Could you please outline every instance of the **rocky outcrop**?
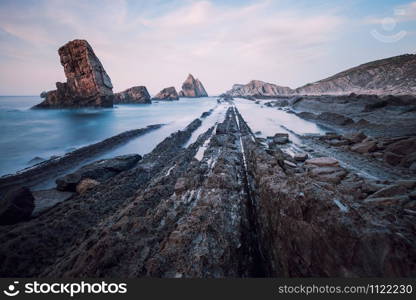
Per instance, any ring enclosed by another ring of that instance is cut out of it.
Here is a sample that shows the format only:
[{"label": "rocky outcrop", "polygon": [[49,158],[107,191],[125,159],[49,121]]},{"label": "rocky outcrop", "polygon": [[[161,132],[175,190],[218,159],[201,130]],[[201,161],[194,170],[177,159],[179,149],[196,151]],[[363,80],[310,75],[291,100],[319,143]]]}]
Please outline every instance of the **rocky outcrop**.
[{"label": "rocky outcrop", "polygon": [[135,86],[133,87],[125,90],[121,92],[117,93],[114,94],[114,104],[150,104],[151,102],[151,98],[145,86]]},{"label": "rocky outcrop", "polygon": [[414,192],[416,181],[383,182],[364,179],[343,168],[338,161],[329,157],[313,158],[305,162],[292,160],[275,145],[273,150],[254,137],[251,130],[234,107],[230,107],[227,111],[224,121],[206,130],[188,147],[183,146],[202,123],[198,118],[184,129],[167,138],[132,168],[120,173],[100,184],[89,181],[85,190],[25,223],[12,226],[0,226],[0,275],[4,277],[147,277],[173,277],[177,278],[204,277],[214,278],[233,277],[415,277],[416,239],[414,233],[416,198]]},{"label": "rocky outcrop", "polygon": [[182,89],[179,93],[180,98],[181,97],[192,97],[190,98],[199,97],[207,97],[208,95],[204,87],[199,79],[195,79],[190,73],[187,78],[182,85]]},{"label": "rocky outcrop", "polygon": [[28,188],[24,187],[20,187],[18,188],[14,188],[9,190],[3,194],[0,200],[0,225],[15,224],[15,223],[27,220],[31,215],[34,208],[34,198],[32,194]]},{"label": "rocky outcrop", "polygon": [[168,87],[161,90],[153,99],[158,100],[179,100],[179,96],[175,88],[175,87],[171,86],[173,87]]},{"label": "rocky outcrop", "polygon": [[258,80],[252,80],[248,84],[242,85],[244,84],[237,84],[233,85],[232,89],[226,92],[226,95],[233,97],[245,97],[264,98],[273,97],[281,95],[290,95],[294,93],[292,89],[288,87],[279,86],[274,84],[265,82]]},{"label": "rocky outcrop", "polygon": [[33,108],[66,108],[89,107],[112,107],[114,98],[112,89],[113,87],[110,79],[92,48],[86,40],[74,40],[61,47],[58,51],[61,63],[64,68],[65,75],[67,79],[65,83],[57,82],[56,85],[57,89],[46,93],[41,93],[45,100]]},{"label": "rocky outcrop", "polygon": [[325,79],[301,87],[296,89],[296,93],[306,95],[314,95],[329,94],[334,95],[354,93],[359,94],[388,94],[395,95],[416,94],[416,55],[412,54],[408,54],[370,62],[353,68],[352,68]]}]

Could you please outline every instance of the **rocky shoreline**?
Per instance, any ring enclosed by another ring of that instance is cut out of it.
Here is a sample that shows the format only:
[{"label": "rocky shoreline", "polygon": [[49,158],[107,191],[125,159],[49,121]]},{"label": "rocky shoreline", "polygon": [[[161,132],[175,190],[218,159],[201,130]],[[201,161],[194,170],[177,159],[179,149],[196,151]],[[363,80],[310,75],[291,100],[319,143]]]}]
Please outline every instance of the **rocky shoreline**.
[{"label": "rocky shoreline", "polygon": [[[378,163],[373,167],[384,166],[385,162],[372,156],[377,151],[386,151],[390,145],[404,140],[395,140],[383,150],[378,145],[385,142],[373,137],[361,145],[369,137],[359,132],[355,136],[336,133],[320,137],[305,137],[304,154],[290,155],[281,150],[288,141],[287,136],[280,134],[265,140],[256,137],[231,100],[219,99],[229,105],[225,118],[206,130],[190,146],[184,146],[209,113],[195,120],[184,129],[169,136],[150,153],[138,159],[126,169],[106,177],[114,162],[97,163],[83,167],[59,181],[60,189],[72,192],[71,197],[24,222],[0,227],[0,275],[11,277],[144,277],[269,277],[275,276],[290,277],[410,277],[416,275],[416,227],[416,177],[411,169],[395,165],[387,179],[369,178],[344,165],[337,159],[323,155],[324,149],[333,149],[328,154],[345,153]],[[361,152],[370,142],[381,149]],[[75,177],[77,184],[67,185]]]}]

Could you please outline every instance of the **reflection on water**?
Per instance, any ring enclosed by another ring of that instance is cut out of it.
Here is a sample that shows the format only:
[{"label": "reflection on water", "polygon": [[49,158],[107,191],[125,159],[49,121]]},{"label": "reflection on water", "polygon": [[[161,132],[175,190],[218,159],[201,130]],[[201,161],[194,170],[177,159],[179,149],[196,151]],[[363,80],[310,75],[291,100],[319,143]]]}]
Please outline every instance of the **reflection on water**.
[{"label": "reflection on water", "polygon": [[48,158],[53,155],[61,155],[67,152],[88,144],[94,143],[125,131],[144,127],[151,124],[163,123],[168,125],[156,131],[135,140],[105,155],[110,156],[117,154],[138,153],[143,154],[148,152],[165,137],[175,131],[181,129],[203,112],[213,108],[216,104],[215,98],[185,99],[169,102],[160,101],[149,105],[142,104],[132,105],[118,105],[112,109],[37,110],[30,110],[30,107],[42,101],[38,96],[26,97],[12,97],[0,96],[0,125],[1,129],[0,150],[0,175],[14,172],[28,166],[28,161],[35,157]]}]

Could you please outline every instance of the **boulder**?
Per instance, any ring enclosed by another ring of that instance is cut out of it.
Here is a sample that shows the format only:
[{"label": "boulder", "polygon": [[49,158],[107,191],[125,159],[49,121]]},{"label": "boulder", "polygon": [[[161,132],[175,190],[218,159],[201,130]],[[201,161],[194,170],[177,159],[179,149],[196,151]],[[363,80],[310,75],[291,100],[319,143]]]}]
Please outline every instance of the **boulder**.
[{"label": "boulder", "polygon": [[57,204],[61,202],[65,201],[71,198],[75,194],[72,192],[59,191],[55,189],[49,189],[47,190],[43,190],[33,191],[32,193],[35,200],[35,207],[33,211],[32,216],[37,216],[41,213],[53,207]]},{"label": "boulder", "polygon": [[136,154],[129,155],[120,156],[110,159],[105,159],[97,161],[82,167],[73,173],[64,176],[56,179],[57,189],[61,191],[71,191],[73,192],[77,190],[77,187],[82,180],[87,178],[92,179],[99,182],[103,182],[121,172],[129,169],[135,165],[142,157]]},{"label": "boulder", "polygon": [[168,87],[161,90],[153,99],[158,100],[179,100],[179,97],[175,87],[171,86],[173,87]]},{"label": "boulder", "polygon": [[386,151],[399,155],[403,155],[404,156],[416,152],[416,137],[412,137],[404,140],[401,140],[397,142],[390,144],[386,149]]},{"label": "boulder", "polygon": [[114,95],[112,89],[113,87],[110,79],[92,48],[86,40],[74,40],[61,47],[58,51],[61,63],[64,68],[65,74],[67,81],[63,83],[57,81],[56,85],[57,89],[46,93],[41,93],[45,100],[33,108],[66,108],[89,107],[112,107]]},{"label": "boulder", "polygon": [[332,167],[315,167],[309,170],[309,175],[319,181],[332,183],[336,184],[340,183],[343,178],[347,175],[347,172],[343,169],[339,167],[334,167],[330,166]]},{"label": "boulder", "polygon": [[34,198],[31,192],[28,188],[24,187],[19,187],[8,190],[3,196],[0,201],[0,225],[8,225],[13,224],[29,219],[35,206],[34,205]]},{"label": "boulder", "polygon": [[339,166],[339,162],[335,159],[330,157],[317,157],[319,158],[314,158],[306,160],[305,164],[309,165],[321,167],[335,167]]},{"label": "boulder", "polygon": [[269,144],[272,145],[281,145],[285,144],[289,142],[289,135],[286,133],[277,133],[272,137],[268,137],[269,141],[270,140]]},{"label": "boulder", "polygon": [[368,197],[367,199],[378,198],[393,197],[399,195],[401,195],[407,193],[407,187],[401,184],[393,184],[379,190]]},{"label": "boulder", "polygon": [[151,102],[151,98],[145,86],[134,86],[134,87],[127,89],[122,92],[116,93],[114,95],[114,104],[150,104]]},{"label": "boulder", "polygon": [[345,139],[352,143],[361,143],[367,137],[364,133],[360,132],[358,132],[353,133],[348,133],[344,135],[344,139]]},{"label": "boulder", "polygon": [[384,153],[383,160],[390,165],[394,166],[399,165],[404,156],[400,155],[387,151]]},{"label": "boulder", "polygon": [[93,179],[87,178],[85,179],[84,179],[79,183],[77,184],[76,188],[76,192],[80,194],[82,194],[96,186],[100,184],[99,182]]},{"label": "boulder", "polygon": [[189,74],[187,78],[183,84],[182,85],[182,89],[179,93],[180,98],[181,97],[193,97],[191,98],[198,97],[207,97],[208,95],[204,87],[200,81],[198,80],[200,79],[195,79],[192,74]]}]

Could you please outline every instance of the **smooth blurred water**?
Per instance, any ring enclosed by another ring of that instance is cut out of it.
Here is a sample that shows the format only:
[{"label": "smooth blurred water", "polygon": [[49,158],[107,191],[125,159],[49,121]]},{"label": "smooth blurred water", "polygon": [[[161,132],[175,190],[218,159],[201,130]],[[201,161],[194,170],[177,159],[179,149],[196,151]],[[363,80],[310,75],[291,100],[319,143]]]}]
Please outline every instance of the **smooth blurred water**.
[{"label": "smooth blurred water", "polygon": [[0,96],[0,126],[1,130],[0,147],[0,175],[12,173],[29,166],[28,162],[36,156],[46,159],[54,155],[62,155],[82,146],[97,142],[130,129],[142,128],[148,125],[163,123],[167,125],[158,130],[137,138],[111,152],[106,153],[103,157],[132,153],[144,154],[152,150],[157,144],[174,131],[182,129],[191,121],[217,105],[216,98],[211,97],[203,98],[184,98],[177,101],[159,101],[151,104],[117,105],[112,109],[79,109],[45,110],[31,110],[30,107],[42,101],[38,96],[19,97],[15,96]]}]

